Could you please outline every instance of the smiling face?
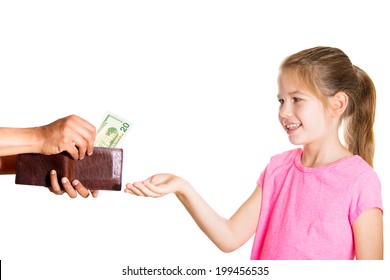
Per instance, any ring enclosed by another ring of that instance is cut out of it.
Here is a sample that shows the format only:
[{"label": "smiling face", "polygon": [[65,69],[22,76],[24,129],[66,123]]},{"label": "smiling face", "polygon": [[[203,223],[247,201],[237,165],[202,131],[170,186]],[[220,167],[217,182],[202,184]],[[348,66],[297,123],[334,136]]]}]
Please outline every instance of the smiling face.
[{"label": "smiling face", "polygon": [[303,84],[296,74],[290,72],[279,76],[278,81],[279,92],[278,93],[278,99],[280,103],[279,112],[279,120],[287,134],[291,143],[298,145],[306,145],[314,143],[322,143],[329,135],[329,130],[330,116],[324,105],[324,103],[320,100],[306,87]]}]

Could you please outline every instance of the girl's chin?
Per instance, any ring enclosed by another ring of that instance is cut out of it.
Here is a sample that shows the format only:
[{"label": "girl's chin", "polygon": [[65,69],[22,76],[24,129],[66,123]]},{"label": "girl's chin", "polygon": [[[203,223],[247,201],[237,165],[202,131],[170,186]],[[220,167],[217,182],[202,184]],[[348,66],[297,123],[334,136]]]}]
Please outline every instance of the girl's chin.
[{"label": "girl's chin", "polygon": [[288,136],[290,137],[288,137],[291,144],[296,145],[302,145],[304,144],[303,141],[300,141],[294,137]]}]

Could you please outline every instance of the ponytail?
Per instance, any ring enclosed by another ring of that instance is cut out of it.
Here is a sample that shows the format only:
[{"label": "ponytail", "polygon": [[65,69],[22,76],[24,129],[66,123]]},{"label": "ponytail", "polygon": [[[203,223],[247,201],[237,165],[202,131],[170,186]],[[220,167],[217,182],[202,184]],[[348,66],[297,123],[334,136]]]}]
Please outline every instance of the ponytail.
[{"label": "ponytail", "polygon": [[375,118],[376,96],[376,92],[374,84],[366,72],[356,66],[354,66],[358,80],[358,87],[356,91],[355,100],[352,100],[354,104],[350,104],[345,120],[344,127],[344,136],[347,149],[352,153],[360,156],[373,167],[374,150],[375,150],[374,134],[373,127]]}]

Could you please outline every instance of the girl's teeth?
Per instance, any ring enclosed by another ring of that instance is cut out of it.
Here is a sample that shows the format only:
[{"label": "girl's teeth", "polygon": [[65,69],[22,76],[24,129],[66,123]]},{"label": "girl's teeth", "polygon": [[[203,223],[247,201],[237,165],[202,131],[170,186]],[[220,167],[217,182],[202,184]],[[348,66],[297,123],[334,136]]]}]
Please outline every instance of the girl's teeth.
[{"label": "girl's teeth", "polygon": [[301,125],[299,124],[289,124],[285,126],[288,128],[286,129],[294,129],[299,127]]}]

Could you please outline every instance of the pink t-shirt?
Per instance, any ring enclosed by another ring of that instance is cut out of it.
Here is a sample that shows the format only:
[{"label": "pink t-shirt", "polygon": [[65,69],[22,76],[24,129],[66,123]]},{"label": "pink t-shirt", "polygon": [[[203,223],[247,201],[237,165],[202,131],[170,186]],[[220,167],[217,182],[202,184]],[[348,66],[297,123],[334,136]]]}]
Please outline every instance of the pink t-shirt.
[{"label": "pink t-shirt", "polygon": [[309,168],[302,166],[301,161],[302,149],[295,149],[272,157],[266,169],[262,172],[258,181],[258,185],[263,187],[263,194],[261,210],[256,234],[253,245],[251,259],[294,259],[298,260],[309,259],[321,260],[354,259],[355,255],[352,225],[361,213],[372,208],[378,208],[382,210],[381,187],[378,177],[371,167],[359,156],[351,156],[331,164],[316,168]]}]

